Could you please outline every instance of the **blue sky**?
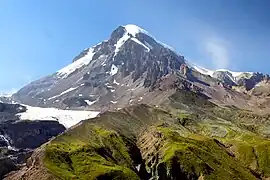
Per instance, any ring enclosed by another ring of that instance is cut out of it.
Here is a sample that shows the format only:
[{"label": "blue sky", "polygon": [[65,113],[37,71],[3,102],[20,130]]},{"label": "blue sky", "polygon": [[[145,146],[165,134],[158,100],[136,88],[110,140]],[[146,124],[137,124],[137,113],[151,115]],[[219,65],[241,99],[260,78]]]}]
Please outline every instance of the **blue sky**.
[{"label": "blue sky", "polygon": [[184,55],[189,61],[211,69],[226,68],[236,71],[258,71],[270,74],[270,0],[264,0],[157,0],[96,0],[24,0],[0,0],[0,92],[14,90],[31,81],[50,74],[70,63],[74,57],[82,50],[108,38],[113,30],[119,25],[136,24],[150,32],[154,37],[171,46],[178,52]]}]

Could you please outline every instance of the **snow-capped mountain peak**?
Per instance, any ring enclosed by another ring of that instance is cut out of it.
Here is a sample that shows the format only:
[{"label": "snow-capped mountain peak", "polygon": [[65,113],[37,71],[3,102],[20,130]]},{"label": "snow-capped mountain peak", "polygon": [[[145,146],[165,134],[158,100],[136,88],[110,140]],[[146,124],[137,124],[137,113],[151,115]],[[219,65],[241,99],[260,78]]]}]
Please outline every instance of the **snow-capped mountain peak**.
[{"label": "snow-capped mountain peak", "polygon": [[139,33],[141,33],[151,36],[147,31],[143,29],[136,25],[132,24],[129,24],[121,27],[124,27],[126,31],[132,35],[133,37],[137,37],[135,36]]},{"label": "snow-capped mountain peak", "polygon": [[[130,102],[130,97],[128,94],[136,89],[152,88],[160,78],[178,71],[187,64],[193,73],[195,71],[202,74],[212,76],[214,83],[217,79],[227,85],[231,86],[247,84],[252,87],[264,78],[262,75],[254,75],[248,72],[235,72],[224,69],[212,70],[191,64],[185,60],[184,56],[180,55],[166,45],[157,40],[145,30],[135,25],[129,24],[124,26],[120,26],[114,30],[108,39],[90,48],[85,49],[73,59],[72,63],[53,74],[31,83],[20,90],[12,97],[18,102],[34,106],[49,107],[55,107],[63,109],[96,109],[100,110],[100,106],[106,108],[112,104],[116,105]],[[199,74],[195,74],[200,77],[187,77],[189,81],[198,78],[206,79]],[[121,101],[126,93],[125,102]],[[136,86],[132,87],[134,83]]]}]

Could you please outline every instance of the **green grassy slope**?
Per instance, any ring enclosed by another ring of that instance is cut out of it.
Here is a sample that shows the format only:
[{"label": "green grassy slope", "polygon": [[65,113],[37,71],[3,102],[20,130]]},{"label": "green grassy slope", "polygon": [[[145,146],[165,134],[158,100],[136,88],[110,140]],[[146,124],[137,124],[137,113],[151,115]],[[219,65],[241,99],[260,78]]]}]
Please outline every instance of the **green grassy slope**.
[{"label": "green grassy slope", "polygon": [[[255,115],[250,112],[230,107],[222,108],[205,101],[206,99],[192,95],[177,92],[171,99],[171,104],[165,106],[166,111],[145,105],[139,105],[123,109],[116,112],[107,112],[94,119],[85,121],[80,125],[68,131],[55,139],[46,147],[44,163],[48,170],[56,177],[60,179],[148,179],[189,179],[252,179],[270,177],[270,142],[267,136],[261,132],[263,125],[267,126],[268,116]],[[193,98],[196,103],[183,104]]]}]

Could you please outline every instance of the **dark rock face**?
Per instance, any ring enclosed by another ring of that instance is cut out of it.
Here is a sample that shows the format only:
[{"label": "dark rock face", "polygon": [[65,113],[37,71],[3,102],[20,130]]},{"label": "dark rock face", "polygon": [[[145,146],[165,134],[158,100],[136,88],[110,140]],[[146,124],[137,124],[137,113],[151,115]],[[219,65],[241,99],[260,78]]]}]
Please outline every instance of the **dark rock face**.
[{"label": "dark rock face", "polygon": [[25,148],[33,149],[38,147],[42,144],[46,142],[52,137],[56,136],[61,133],[65,130],[64,126],[55,121],[18,121],[20,122],[7,123],[0,125],[0,134],[4,135],[10,139],[10,145],[18,149],[27,149]]},{"label": "dark rock face", "polygon": [[0,178],[2,179],[4,175],[10,172],[11,171],[17,170],[20,168],[12,161],[13,160],[7,157],[3,157],[5,158],[0,158]]},{"label": "dark rock face", "polygon": [[19,104],[14,104],[0,103],[0,112],[3,113],[15,113],[13,114],[24,112],[26,111],[26,107]]},{"label": "dark rock face", "polygon": [[18,104],[14,104],[0,103],[0,124],[6,121],[14,120],[18,120],[18,117],[16,115],[17,113],[21,113],[26,111],[26,107]]},{"label": "dark rock face", "polygon": [[260,73],[254,73],[251,77],[247,78],[244,77],[239,79],[237,83],[239,84],[237,85],[244,86],[248,91],[255,87],[256,84],[262,81],[268,82],[269,80],[269,75]]}]

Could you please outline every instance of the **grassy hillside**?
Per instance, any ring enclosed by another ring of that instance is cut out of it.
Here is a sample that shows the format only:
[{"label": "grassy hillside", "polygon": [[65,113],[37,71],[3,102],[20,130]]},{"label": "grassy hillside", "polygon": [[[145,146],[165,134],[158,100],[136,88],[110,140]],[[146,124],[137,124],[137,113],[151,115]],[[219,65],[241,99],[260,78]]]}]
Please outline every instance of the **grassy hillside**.
[{"label": "grassy hillside", "polygon": [[86,121],[53,140],[46,148],[44,163],[48,170],[56,177],[60,179],[149,179],[152,178],[156,179],[229,179],[253,179],[266,177],[270,177],[270,142],[267,137],[261,134],[259,130],[255,125],[250,123],[255,116],[257,121],[262,125],[268,117],[256,115],[253,115],[249,112],[231,108],[222,108],[206,103],[202,103],[206,105],[199,108],[195,108],[189,111],[172,106],[168,111],[166,111],[144,105],[139,105],[131,107],[115,112],[107,112],[100,116],[94,119]]}]

